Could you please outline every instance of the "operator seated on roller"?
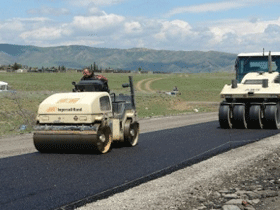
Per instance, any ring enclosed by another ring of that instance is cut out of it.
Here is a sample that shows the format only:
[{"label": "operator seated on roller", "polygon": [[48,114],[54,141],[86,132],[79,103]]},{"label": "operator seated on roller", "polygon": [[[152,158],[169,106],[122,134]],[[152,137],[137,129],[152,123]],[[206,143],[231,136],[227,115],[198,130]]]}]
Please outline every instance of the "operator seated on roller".
[{"label": "operator seated on roller", "polygon": [[98,79],[102,81],[109,90],[108,83],[108,79],[102,75],[94,75],[94,72],[90,72],[89,69],[85,68],[83,71],[83,75],[85,75],[80,79],[83,80],[91,80]]}]

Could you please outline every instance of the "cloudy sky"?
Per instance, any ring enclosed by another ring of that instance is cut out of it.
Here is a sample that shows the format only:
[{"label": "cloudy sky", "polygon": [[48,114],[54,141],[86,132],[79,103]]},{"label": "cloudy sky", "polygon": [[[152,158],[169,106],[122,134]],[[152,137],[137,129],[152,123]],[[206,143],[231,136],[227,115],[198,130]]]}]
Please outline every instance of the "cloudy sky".
[{"label": "cloudy sky", "polygon": [[136,47],[141,48],[175,50],[196,50],[207,51],[211,50],[234,53],[262,51],[263,47],[267,51],[280,51],[280,0],[198,0],[192,1],[186,0],[62,0],[11,0],[1,1],[0,24],[0,43],[41,46],[82,45],[94,47],[127,49]]}]

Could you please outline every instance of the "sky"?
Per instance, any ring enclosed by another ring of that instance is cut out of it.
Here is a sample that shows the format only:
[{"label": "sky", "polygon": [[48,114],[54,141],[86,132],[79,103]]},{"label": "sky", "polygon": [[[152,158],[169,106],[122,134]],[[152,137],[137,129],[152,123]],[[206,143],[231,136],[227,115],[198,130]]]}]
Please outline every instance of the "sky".
[{"label": "sky", "polygon": [[0,3],[1,8],[0,17],[0,43],[38,46],[43,47],[79,45],[101,48],[117,48],[121,49],[140,48],[163,50],[188,51],[192,50],[205,51],[217,51],[233,53],[250,52],[262,52],[263,48],[267,51],[280,51],[280,0],[197,0],[193,1],[187,0],[86,0],[80,1],[74,0],[3,0]]}]

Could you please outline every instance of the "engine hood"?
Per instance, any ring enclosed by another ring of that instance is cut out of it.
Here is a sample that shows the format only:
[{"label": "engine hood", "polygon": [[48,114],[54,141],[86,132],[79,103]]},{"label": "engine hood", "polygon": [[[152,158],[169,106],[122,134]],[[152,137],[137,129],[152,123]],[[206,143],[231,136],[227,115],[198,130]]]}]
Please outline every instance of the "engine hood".
[{"label": "engine hood", "polygon": [[[111,111],[111,102],[110,95],[106,92],[75,92],[75,93],[72,92],[68,93],[60,93],[54,94],[45,99],[39,106],[38,114],[45,114],[49,115],[54,114],[73,114],[77,115],[82,114],[97,114]],[[102,98],[105,97],[109,105],[104,110],[104,107],[101,107],[102,102]]]}]

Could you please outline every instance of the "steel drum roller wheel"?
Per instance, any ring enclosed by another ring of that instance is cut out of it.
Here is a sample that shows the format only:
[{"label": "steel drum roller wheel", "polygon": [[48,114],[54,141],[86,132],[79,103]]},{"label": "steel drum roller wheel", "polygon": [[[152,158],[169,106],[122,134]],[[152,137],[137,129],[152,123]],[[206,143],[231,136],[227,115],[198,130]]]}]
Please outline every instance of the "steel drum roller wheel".
[{"label": "steel drum roller wheel", "polygon": [[103,127],[100,127],[97,134],[97,138],[99,138],[99,142],[97,144],[97,148],[99,152],[103,154],[108,152],[110,150],[112,142],[112,136],[110,128],[107,126]]},{"label": "steel drum roller wheel", "polygon": [[41,135],[33,135],[33,140],[35,148],[40,152],[43,153],[51,152],[53,150],[51,149],[50,148],[49,144],[47,144],[38,137],[39,136]]},{"label": "steel drum roller wheel", "polygon": [[264,112],[264,124],[265,128],[272,129],[279,129],[280,127],[280,116],[279,105],[267,105]]},{"label": "steel drum roller wheel", "polygon": [[249,109],[249,113],[248,128],[259,129],[263,128],[262,117],[262,110],[260,105],[251,105]]},{"label": "steel drum roller wheel", "polygon": [[132,121],[133,120],[129,119],[125,122],[124,129],[124,139],[126,144],[130,146],[134,146],[137,145],[139,137],[139,124],[137,122],[131,123]]},{"label": "steel drum roller wheel", "polygon": [[233,121],[232,121],[234,129],[235,128],[240,128],[242,129],[247,128],[247,125],[245,111],[245,105],[235,105],[233,108]]},{"label": "steel drum roller wheel", "polygon": [[231,119],[232,112],[230,106],[228,105],[220,105],[219,112],[219,119],[220,127],[224,129],[227,129],[232,128],[232,124]]}]

